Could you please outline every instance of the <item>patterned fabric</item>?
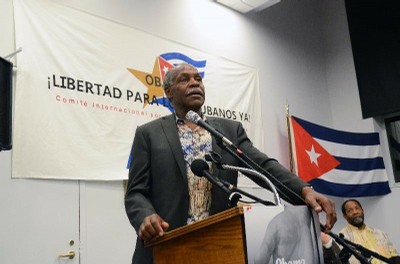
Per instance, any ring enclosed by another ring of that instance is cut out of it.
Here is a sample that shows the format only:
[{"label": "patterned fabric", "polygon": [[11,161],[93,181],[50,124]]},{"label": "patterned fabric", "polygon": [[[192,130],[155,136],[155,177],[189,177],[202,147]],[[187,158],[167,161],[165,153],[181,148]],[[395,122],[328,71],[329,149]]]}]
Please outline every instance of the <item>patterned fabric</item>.
[{"label": "patterned fabric", "polygon": [[[204,129],[198,126],[192,130],[183,120],[177,119],[178,132],[186,165],[186,171],[188,179],[188,184],[190,200],[189,215],[187,222],[189,224],[208,217],[211,204],[211,183],[204,177],[199,177],[193,174],[189,165],[196,159],[204,159],[206,154],[212,150],[212,142],[210,133]],[[210,171],[211,173],[211,165],[209,162]]]},{"label": "patterned fabric", "polygon": [[[387,258],[399,255],[391,242],[390,242],[389,238],[386,233],[378,229],[366,226],[365,228],[361,230],[358,228],[349,224],[340,231],[345,237],[347,239],[381,255]],[[352,264],[361,263],[353,256],[349,259],[349,263]],[[372,259],[371,263],[375,264],[386,263],[377,259]]]}]

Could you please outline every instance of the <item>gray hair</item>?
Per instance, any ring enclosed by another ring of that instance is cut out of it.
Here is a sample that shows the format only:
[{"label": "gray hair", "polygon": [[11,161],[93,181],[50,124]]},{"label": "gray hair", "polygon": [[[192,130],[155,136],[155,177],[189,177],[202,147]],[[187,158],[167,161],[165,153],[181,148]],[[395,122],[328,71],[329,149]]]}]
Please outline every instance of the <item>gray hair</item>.
[{"label": "gray hair", "polygon": [[163,86],[164,90],[168,88],[172,87],[175,82],[178,75],[182,68],[188,66],[193,68],[196,69],[195,67],[187,63],[181,63],[175,67],[168,70],[164,77],[163,84]]}]

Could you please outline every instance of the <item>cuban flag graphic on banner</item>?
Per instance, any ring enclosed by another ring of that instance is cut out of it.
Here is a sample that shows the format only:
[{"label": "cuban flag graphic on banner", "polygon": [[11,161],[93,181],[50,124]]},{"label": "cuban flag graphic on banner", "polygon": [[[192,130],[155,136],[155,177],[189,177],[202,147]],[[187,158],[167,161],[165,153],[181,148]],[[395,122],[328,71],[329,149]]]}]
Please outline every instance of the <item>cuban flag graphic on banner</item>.
[{"label": "cuban flag graphic on banner", "polygon": [[[159,56],[161,61],[162,60],[169,65],[168,68],[170,68],[176,66],[181,63],[187,63],[192,65],[198,69],[200,75],[204,78],[204,71],[206,64],[206,60],[195,60],[184,54],[177,52],[170,52],[168,53],[164,53]],[[162,77],[164,77],[164,73]]]},{"label": "cuban flag graphic on banner", "polygon": [[359,197],[385,195],[391,192],[389,185],[383,160],[380,151],[380,142],[378,133],[355,133],[336,130],[321,126],[304,120],[292,115],[291,120],[294,158],[296,165],[296,174],[305,181],[311,184],[316,191],[329,195],[341,197]]}]

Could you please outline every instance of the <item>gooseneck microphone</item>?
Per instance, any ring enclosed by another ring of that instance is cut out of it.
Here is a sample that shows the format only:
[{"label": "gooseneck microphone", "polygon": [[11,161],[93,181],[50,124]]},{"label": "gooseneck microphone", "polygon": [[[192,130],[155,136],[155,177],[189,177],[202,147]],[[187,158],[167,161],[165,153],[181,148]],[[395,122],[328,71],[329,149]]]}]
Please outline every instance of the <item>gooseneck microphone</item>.
[{"label": "gooseneck microphone", "polygon": [[229,198],[231,207],[232,206],[236,206],[237,202],[239,201],[241,197],[240,194],[231,191],[220,181],[209,172],[209,165],[204,160],[200,159],[197,159],[192,162],[190,166],[192,171],[196,176],[203,177],[203,176],[207,178],[207,180],[211,182],[212,184],[217,186],[230,195]]},{"label": "gooseneck microphone", "polygon": [[275,205],[280,206],[282,205],[280,199],[278,192],[274,184],[264,175],[257,171],[252,169],[234,166],[223,164],[222,163],[222,168],[224,169],[238,171],[246,175],[246,174],[250,174],[265,182],[270,188],[274,195]]},{"label": "gooseneck microphone", "polygon": [[237,147],[228,139],[221,133],[211,126],[200,117],[199,114],[191,110],[185,115],[186,119],[202,127],[211,133],[216,139],[221,141],[225,144],[229,146]]}]

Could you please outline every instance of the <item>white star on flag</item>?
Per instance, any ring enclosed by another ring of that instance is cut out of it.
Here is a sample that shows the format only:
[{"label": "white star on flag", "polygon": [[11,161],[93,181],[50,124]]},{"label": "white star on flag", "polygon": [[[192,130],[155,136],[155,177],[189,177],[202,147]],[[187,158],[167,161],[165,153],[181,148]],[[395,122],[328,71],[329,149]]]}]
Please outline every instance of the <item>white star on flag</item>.
[{"label": "white star on flag", "polygon": [[164,73],[165,74],[168,72],[169,68],[165,66],[164,67],[162,70]]},{"label": "white star on flag", "polygon": [[312,144],[312,147],[310,151],[306,150],[306,151],[309,156],[311,163],[315,163],[318,167],[318,158],[322,155],[319,153],[315,152],[314,146]]}]

